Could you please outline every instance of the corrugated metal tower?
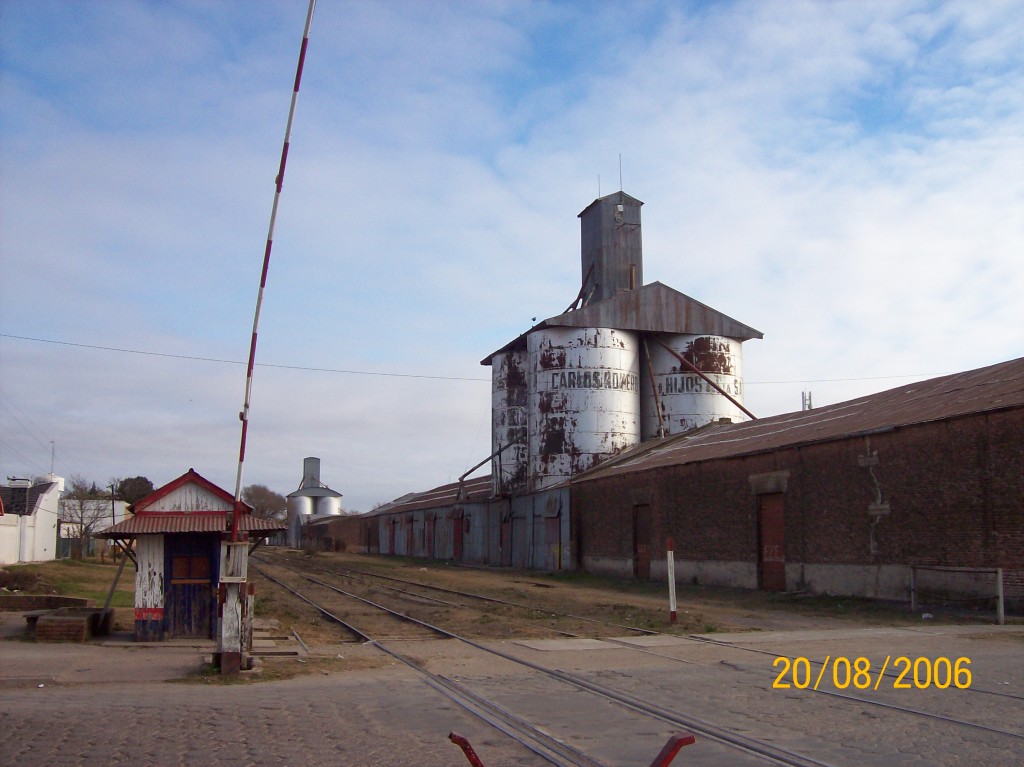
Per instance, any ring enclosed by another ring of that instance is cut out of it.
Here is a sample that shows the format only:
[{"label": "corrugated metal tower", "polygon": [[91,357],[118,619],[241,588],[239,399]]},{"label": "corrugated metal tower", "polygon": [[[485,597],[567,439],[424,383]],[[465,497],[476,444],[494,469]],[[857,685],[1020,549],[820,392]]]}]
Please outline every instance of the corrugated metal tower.
[{"label": "corrugated metal tower", "polygon": [[742,341],[763,337],[762,333],[658,282],[643,286],[641,202],[620,191],[594,201],[581,212],[581,289],[565,313],[546,319],[481,362],[492,367],[492,471],[495,495],[543,490],[560,483],[641,442],[690,430],[721,419],[744,420],[748,413],[742,406]]},{"label": "corrugated metal tower", "polygon": [[307,456],[304,460],[303,476],[298,489],[287,496],[288,518],[288,545],[294,548],[301,546],[301,526],[317,518],[342,514],[341,501],[342,495],[331,489],[320,480],[320,458]]}]

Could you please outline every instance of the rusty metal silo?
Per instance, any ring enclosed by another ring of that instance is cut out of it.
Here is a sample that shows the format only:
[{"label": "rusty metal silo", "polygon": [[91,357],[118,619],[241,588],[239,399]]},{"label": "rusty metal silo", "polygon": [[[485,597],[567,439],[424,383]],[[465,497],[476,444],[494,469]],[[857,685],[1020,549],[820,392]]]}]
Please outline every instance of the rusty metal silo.
[{"label": "rusty metal silo", "polygon": [[746,414],[698,375],[687,368],[666,346],[673,350],[710,378],[727,393],[742,403],[743,396],[742,373],[742,345],[739,340],[715,335],[674,334],[660,336],[645,343],[645,354],[649,354],[650,365],[642,364],[642,434],[644,440],[659,437],[663,427],[665,435],[681,433],[726,418],[735,421],[746,420]]},{"label": "rusty metal silo", "polygon": [[493,492],[497,495],[525,489],[527,482],[528,459],[527,376],[527,355],[525,351],[510,351],[494,355],[491,359],[492,371],[492,462]]},{"label": "rusty metal silo", "polygon": [[528,397],[530,478],[532,491],[550,487],[640,442],[639,343],[637,333],[605,328],[549,327],[532,331],[527,338],[530,384]]}]

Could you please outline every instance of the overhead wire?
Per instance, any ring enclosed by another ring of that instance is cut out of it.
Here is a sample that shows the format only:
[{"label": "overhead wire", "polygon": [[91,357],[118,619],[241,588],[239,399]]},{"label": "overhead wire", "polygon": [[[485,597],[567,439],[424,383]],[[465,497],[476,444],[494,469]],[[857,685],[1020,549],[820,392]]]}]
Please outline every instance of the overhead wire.
[{"label": "overhead wire", "polygon": [[[3,333],[0,333],[0,338],[5,338],[111,352],[234,365],[247,365],[245,361],[193,355],[179,354],[73,342]],[[270,368],[338,374],[454,381],[490,382],[492,378],[405,373],[333,368],[288,364],[266,363],[256,362],[254,366]],[[759,385],[784,385],[822,383],[832,383],[908,379],[922,379],[951,374],[952,370],[944,372],[837,378],[779,380],[767,381],[744,381],[744,386]]]}]

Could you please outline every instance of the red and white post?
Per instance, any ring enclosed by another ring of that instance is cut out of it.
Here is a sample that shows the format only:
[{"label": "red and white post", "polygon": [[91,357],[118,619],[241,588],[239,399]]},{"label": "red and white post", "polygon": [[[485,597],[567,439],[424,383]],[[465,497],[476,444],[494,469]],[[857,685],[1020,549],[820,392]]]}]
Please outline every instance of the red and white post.
[{"label": "red and white post", "polygon": [[677,619],[676,588],[674,560],[674,544],[673,540],[670,536],[667,540],[666,551],[666,559],[669,597],[670,623],[675,624]]}]

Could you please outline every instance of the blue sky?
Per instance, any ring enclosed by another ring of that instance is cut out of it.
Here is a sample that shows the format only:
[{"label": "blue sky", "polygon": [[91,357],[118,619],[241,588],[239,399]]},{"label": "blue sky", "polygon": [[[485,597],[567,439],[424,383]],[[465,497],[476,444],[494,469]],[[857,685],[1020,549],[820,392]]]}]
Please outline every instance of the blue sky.
[{"label": "blue sky", "polygon": [[[623,189],[644,202],[644,273],[766,333],[743,347],[747,407],[760,416],[799,409],[802,390],[824,405],[927,377],[1017,358],[1024,353],[1024,10],[1020,2],[347,2],[320,0],[314,18],[261,321],[245,478],[287,494],[299,484],[303,456],[320,456],[324,478],[354,510],[454,479],[489,452],[489,370],[478,361],[541,318],[559,313],[576,295],[580,278],[578,213],[599,194]],[[245,360],[306,2],[0,2],[0,475],[49,472],[53,440],[56,473],[96,479],[143,474],[159,485],[191,468],[233,490],[245,366],[204,360]]]}]

